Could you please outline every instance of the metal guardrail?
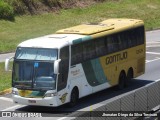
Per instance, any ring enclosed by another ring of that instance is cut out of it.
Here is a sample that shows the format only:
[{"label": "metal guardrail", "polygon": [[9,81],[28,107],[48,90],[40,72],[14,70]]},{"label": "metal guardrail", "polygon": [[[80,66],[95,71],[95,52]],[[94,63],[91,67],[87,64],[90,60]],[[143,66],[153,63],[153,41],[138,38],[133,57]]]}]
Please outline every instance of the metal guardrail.
[{"label": "metal guardrail", "polygon": [[125,95],[121,97],[117,97],[115,100],[111,101],[100,107],[90,112],[88,112],[89,116],[88,114],[86,118],[86,115],[84,115],[88,113],[79,114],[76,120],[82,119],[89,120],[126,120],[133,120],[138,117],[140,117],[135,115],[131,117],[132,116],[126,116],[128,117],[123,116],[123,115],[119,117],[120,116],[110,117],[100,117],[103,116],[103,112],[108,113],[124,113],[124,114],[128,112],[128,114],[131,113],[146,113],[150,111],[157,106],[160,105],[160,81],[156,81],[156,82],[151,83],[141,88],[137,89],[125,94]]}]

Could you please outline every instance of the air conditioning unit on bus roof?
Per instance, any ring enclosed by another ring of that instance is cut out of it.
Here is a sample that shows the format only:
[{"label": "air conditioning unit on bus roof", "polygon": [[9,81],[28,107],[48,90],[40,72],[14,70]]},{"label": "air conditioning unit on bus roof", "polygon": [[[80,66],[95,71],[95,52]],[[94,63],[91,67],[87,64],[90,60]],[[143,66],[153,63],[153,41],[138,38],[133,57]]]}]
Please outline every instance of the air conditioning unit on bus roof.
[{"label": "air conditioning unit on bus roof", "polygon": [[109,24],[95,23],[97,24],[93,23],[88,23],[90,24],[84,24],[80,25],[65,29],[60,30],[55,33],[62,34],[79,34],[88,35],[95,34],[100,32],[107,31],[113,29],[114,29],[114,24]]}]

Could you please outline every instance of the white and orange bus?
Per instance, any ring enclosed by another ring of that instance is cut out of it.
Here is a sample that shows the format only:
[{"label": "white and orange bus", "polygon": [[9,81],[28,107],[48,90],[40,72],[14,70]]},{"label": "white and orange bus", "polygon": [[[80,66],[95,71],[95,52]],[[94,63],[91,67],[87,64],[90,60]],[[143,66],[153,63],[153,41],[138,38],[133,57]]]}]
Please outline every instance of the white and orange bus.
[{"label": "white and orange bus", "polygon": [[[49,106],[59,106],[66,103],[70,103],[71,106],[73,106],[77,103],[78,99],[91,94],[105,89],[117,85],[120,89],[128,85],[131,79],[140,75],[144,74],[145,70],[145,35],[144,24],[142,20],[130,19],[109,19],[96,24],[84,24],[65,29],[60,30],[53,34],[25,41],[19,44],[14,57],[12,75],[12,89],[13,99],[15,103],[28,105]],[[9,67],[9,61],[12,59],[6,59],[6,71]]]}]

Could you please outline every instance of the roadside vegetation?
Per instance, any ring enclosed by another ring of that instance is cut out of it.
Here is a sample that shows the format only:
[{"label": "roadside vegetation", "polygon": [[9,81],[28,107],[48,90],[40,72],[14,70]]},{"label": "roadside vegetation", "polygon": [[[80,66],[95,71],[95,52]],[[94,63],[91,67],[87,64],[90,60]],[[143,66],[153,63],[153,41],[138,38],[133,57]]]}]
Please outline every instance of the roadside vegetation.
[{"label": "roadside vegetation", "polygon": [[0,92],[11,87],[11,72],[5,72],[4,67],[4,63],[0,63]]},{"label": "roadside vegetation", "polygon": [[[145,24],[146,30],[150,30],[160,28],[160,0],[102,0],[90,0],[86,2],[88,0],[1,0],[0,3],[0,53],[13,52],[15,51],[17,45],[21,42],[28,39],[54,33],[57,30],[68,27],[83,23],[94,22],[98,22],[104,20],[108,18],[129,18],[140,19],[144,20]],[[6,73],[4,70],[4,63],[0,63],[0,91],[10,87],[11,85],[11,73]],[[8,9],[8,14],[3,14],[1,8],[2,5],[7,12]],[[43,7],[40,8],[41,4]],[[48,4],[44,2],[48,2]],[[4,16],[6,15],[9,17]]]},{"label": "roadside vegetation", "polygon": [[131,18],[140,19],[144,20],[145,24],[147,30],[155,29],[160,27],[160,1],[158,0],[126,0],[110,0],[112,1],[106,0],[105,2],[97,4],[95,4],[81,8],[82,7],[78,7],[71,9],[61,9],[56,12],[42,14],[34,15],[18,15],[15,17],[15,21],[12,21],[0,20],[0,53],[8,52],[12,52],[15,51],[17,45],[21,42],[28,39],[36,37],[54,33],[56,30],[83,23],[92,22],[96,22],[104,20],[108,18]]},{"label": "roadside vegetation", "polygon": [[[61,9],[66,9],[78,7],[82,8],[89,5],[99,2],[102,2],[106,0],[2,0],[7,3],[11,6],[12,6],[15,13],[16,14],[40,14],[44,13],[53,12],[57,11]],[[114,1],[116,0],[112,0]]]},{"label": "roadside vegetation", "polygon": [[13,6],[11,6],[7,3],[3,1],[0,1],[0,19],[13,20],[14,20],[14,11],[12,7]]}]

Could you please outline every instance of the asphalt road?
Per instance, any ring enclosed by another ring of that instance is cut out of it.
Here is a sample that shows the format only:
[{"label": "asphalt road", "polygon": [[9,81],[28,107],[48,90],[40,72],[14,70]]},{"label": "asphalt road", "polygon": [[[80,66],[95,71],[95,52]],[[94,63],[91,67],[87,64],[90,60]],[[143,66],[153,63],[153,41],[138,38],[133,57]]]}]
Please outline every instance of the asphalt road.
[{"label": "asphalt road", "polygon": [[[97,93],[83,98],[81,99],[76,107],[70,108],[66,105],[59,107],[55,108],[51,107],[37,107],[29,106],[19,105],[12,103],[11,95],[10,94],[6,95],[0,97],[0,111],[19,111],[27,113],[29,112],[33,112],[42,113],[42,115],[48,116],[52,116],[53,117],[48,117],[44,120],[51,120],[49,119],[56,120],[62,120],[66,119],[68,115],[74,114],[75,111],[84,111],[88,110],[88,111],[103,105],[106,102],[112,100],[117,96],[120,96],[127,92],[131,91],[138,88],[155,81],[160,79],[160,30],[156,30],[156,31],[147,32],[146,36],[147,40],[146,57],[146,70],[145,74],[139,77],[138,77],[132,81],[132,86],[129,87],[122,90],[118,90],[118,92],[115,88],[111,88]],[[0,55],[0,56],[1,61],[5,61],[4,60],[7,55]],[[11,118],[3,118],[3,119],[10,120]],[[11,119],[17,119],[17,120],[22,118],[13,118]],[[36,119],[34,118],[30,118],[30,120]],[[38,119],[44,119],[43,117]]]},{"label": "asphalt road", "polygon": [[0,62],[4,62],[6,58],[8,58],[14,56],[15,53],[8,53],[4,54],[0,54]]}]

